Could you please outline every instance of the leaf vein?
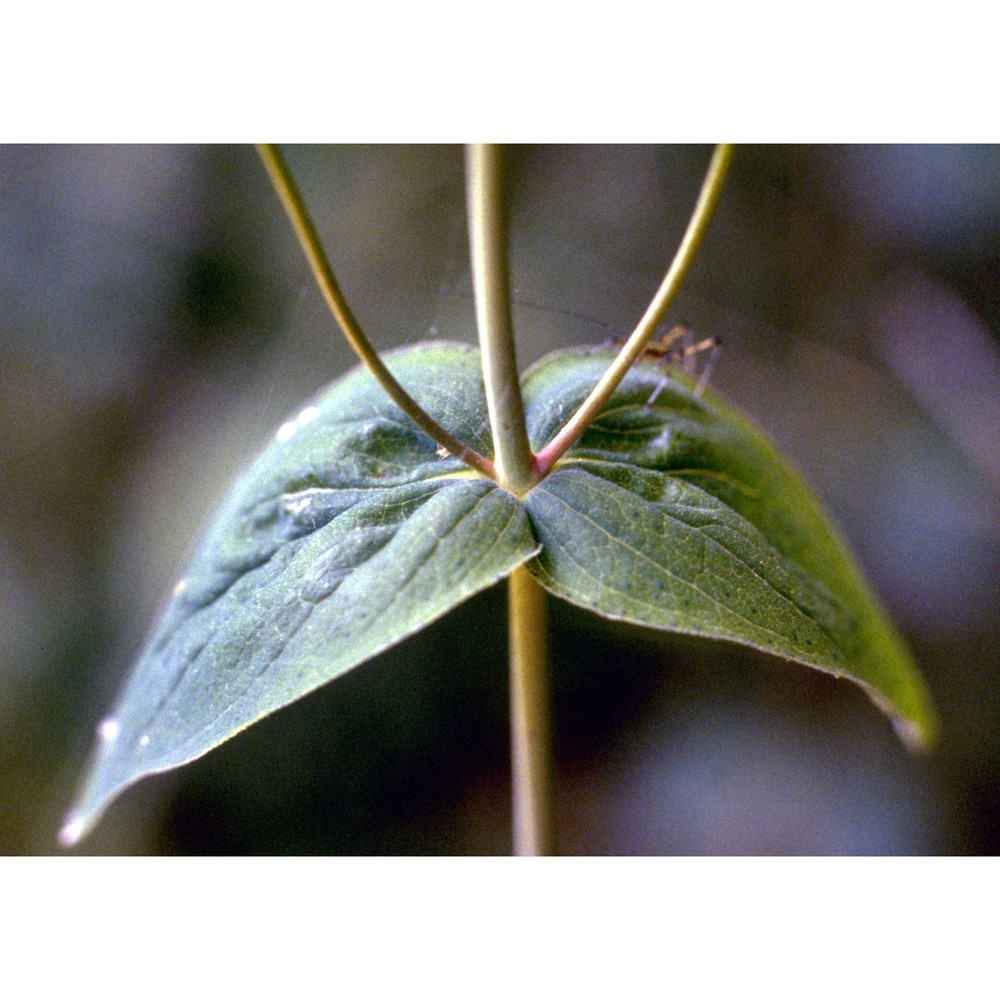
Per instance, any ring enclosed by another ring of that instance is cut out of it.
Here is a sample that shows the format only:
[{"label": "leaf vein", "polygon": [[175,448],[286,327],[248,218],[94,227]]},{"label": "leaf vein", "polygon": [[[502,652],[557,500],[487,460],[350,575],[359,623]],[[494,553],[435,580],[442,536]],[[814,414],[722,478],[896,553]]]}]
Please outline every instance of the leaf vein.
[{"label": "leaf vein", "polygon": [[[561,502],[582,520],[588,523],[614,543],[620,545],[630,553],[681,584],[702,595],[707,601],[721,610],[738,618],[753,628],[774,636],[788,643],[789,637],[748,618],[737,610],[728,606],[691,581],[684,578],[623,541],[583,511],[575,507],[564,498],[555,496]],[[793,601],[776,589],[747,562],[721,542],[704,533],[703,529],[693,526],[664,510],[665,516],[688,529],[697,532],[702,539],[712,543],[742,564],[770,591],[789,604],[795,613],[813,622],[819,628],[818,623]],[[607,587],[574,558],[568,547],[563,546],[570,558],[579,566],[583,573],[601,586]],[[621,591],[615,591],[619,594],[655,610],[659,610],[657,605]],[[801,655],[808,655],[804,649]],[[547,495],[556,496],[551,491]]]}]

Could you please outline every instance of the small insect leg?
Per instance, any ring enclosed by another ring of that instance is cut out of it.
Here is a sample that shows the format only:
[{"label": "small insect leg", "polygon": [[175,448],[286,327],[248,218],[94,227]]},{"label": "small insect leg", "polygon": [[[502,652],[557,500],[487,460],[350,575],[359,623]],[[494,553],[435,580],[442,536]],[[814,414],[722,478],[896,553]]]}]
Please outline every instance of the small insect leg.
[{"label": "small insect leg", "polygon": [[703,369],[693,392],[695,398],[699,398],[702,394],[707,385],[719,356],[721,352],[721,343],[717,340],[713,340],[713,342],[708,346]]},{"label": "small insect leg", "polygon": [[666,386],[669,380],[665,373],[646,402],[644,407],[647,411],[651,409],[656,400]]}]

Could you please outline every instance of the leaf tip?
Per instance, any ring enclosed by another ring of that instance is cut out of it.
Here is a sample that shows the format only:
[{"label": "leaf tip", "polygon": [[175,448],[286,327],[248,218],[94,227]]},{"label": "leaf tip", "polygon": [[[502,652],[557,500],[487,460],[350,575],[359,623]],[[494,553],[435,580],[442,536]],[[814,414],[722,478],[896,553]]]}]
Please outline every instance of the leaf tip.
[{"label": "leaf tip", "polygon": [[895,716],[891,721],[897,735],[909,751],[916,754],[925,754],[933,750],[937,740],[937,725],[933,719],[920,722],[905,717]]},{"label": "leaf tip", "polygon": [[57,838],[60,845],[64,848],[71,848],[76,846],[82,839],[87,830],[86,818],[80,812],[71,812],[59,832]]},{"label": "leaf tip", "polygon": [[888,717],[897,736],[910,752],[916,754],[926,754],[933,750],[937,742],[939,726],[936,714],[922,688],[918,688],[918,700],[910,705],[908,713],[904,715],[900,706],[891,701],[883,694],[868,684],[862,685],[876,707]]}]

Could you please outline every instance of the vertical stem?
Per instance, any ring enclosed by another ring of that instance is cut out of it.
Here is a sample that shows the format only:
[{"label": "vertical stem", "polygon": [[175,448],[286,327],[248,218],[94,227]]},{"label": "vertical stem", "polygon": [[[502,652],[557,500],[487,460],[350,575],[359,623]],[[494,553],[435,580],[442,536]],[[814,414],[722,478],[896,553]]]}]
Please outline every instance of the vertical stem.
[{"label": "vertical stem", "polygon": [[552,855],[557,853],[557,843],[552,773],[547,635],[546,592],[523,565],[514,570],[509,579],[510,714],[511,719],[513,803],[513,852],[520,856]]},{"label": "vertical stem", "polygon": [[488,409],[496,453],[495,462],[500,484],[518,495],[523,494],[535,483],[534,463],[527,435],[515,350],[509,295],[507,231],[502,165],[502,149],[496,145],[477,144],[467,147],[466,160],[467,200],[473,283]]},{"label": "vertical stem", "polygon": [[[509,297],[506,212],[504,203],[501,148],[490,145],[467,146],[466,171],[471,261],[486,394],[495,447],[498,482],[505,488],[521,496],[536,482],[534,460],[528,440],[516,358]],[[549,712],[546,593],[524,567],[517,567],[509,578],[509,639],[514,853],[518,855],[548,855],[556,852]]]}]

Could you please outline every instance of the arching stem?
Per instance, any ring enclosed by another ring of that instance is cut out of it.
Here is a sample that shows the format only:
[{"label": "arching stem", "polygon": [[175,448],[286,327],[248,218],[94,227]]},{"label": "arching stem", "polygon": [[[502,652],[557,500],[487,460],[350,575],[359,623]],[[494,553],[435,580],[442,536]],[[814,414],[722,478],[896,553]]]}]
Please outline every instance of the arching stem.
[{"label": "arching stem", "polygon": [[258,151],[290,219],[324,297],[350,346],[386,392],[407,416],[438,443],[475,470],[492,479],[498,478],[494,464],[439,425],[402,387],[385,365],[359,326],[340,289],[300,193],[278,147],[272,144],[258,144]]},{"label": "arching stem", "polygon": [[639,323],[608,370],[588,397],[572,417],[536,456],[536,469],[539,476],[545,476],[579,437],[602,409],[639,356],[661,323],[681,286],[697,253],[720,195],[733,153],[733,145],[721,144],[715,150],[695,208],[680,246],[657,292]]}]

